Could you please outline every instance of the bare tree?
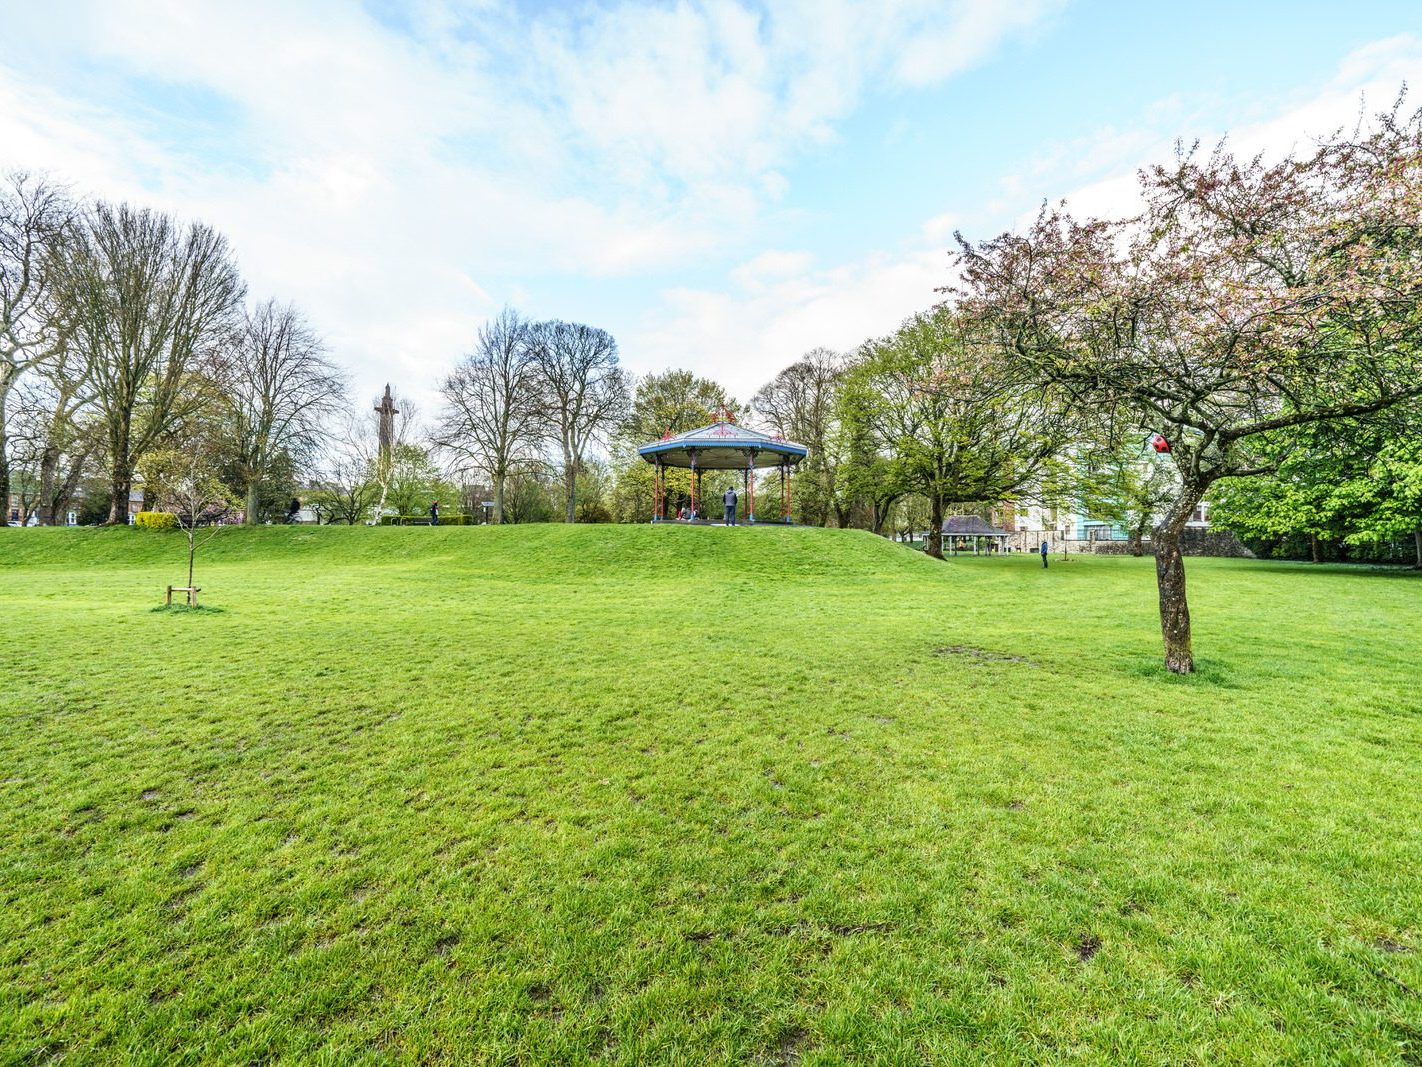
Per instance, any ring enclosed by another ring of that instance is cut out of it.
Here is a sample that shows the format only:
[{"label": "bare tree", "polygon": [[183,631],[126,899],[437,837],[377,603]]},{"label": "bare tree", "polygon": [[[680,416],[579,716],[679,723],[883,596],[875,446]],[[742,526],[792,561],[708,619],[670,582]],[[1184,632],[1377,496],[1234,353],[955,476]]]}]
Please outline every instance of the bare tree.
[{"label": "bare tree", "polygon": [[439,388],[445,404],[435,435],[435,442],[463,467],[484,473],[492,484],[494,500],[493,522],[504,522],[504,495],[509,474],[539,440],[543,427],[539,409],[539,376],[529,346],[529,324],[511,309],[505,309],[480,329],[476,350],[462,358]]},{"label": "bare tree", "polygon": [[530,350],[540,378],[539,407],[561,452],[565,503],[565,522],[576,521],[577,476],[582,469],[589,445],[606,440],[630,409],[631,393],[627,377],[619,365],[616,342],[607,331],[581,324],[550,320],[530,327]]},{"label": "bare tree", "polygon": [[72,343],[91,362],[96,403],[105,431],[112,495],[109,524],[124,522],[136,463],[208,400],[214,364],[230,345],[244,290],[225,237],[204,224],[180,225],[168,216],[146,209],[98,202],[75,232],[71,250],[63,259],[59,297],[63,314],[72,329]]},{"label": "bare tree", "polygon": [[63,334],[54,305],[55,267],[73,211],[65,192],[46,180],[19,172],[0,178],[0,508],[7,507],[10,493],[7,402],[21,374],[57,354],[63,348]]},{"label": "bare tree", "polygon": [[223,399],[229,435],[245,493],[247,524],[257,523],[261,488],[278,461],[288,456],[298,467],[309,463],[327,433],[327,422],[346,399],[344,374],[328,360],[321,340],[293,307],[269,300],[246,312],[227,370]]},{"label": "bare tree", "polygon": [[309,501],[316,514],[318,523],[355,525],[363,520],[381,497],[381,485],[375,477],[376,452],[371,448],[368,422],[348,416],[326,442],[321,472]]},{"label": "bare tree", "polygon": [[837,396],[848,360],[845,356],[822,347],[812,349],[761,388],[751,401],[753,411],[779,435],[808,446],[809,454],[797,478],[799,497],[807,522],[816,525],[828,525],[832,510],[839,526],[848,524],[848,508],[837,507],[836,484],[838,467]]},{"label": "bare tree", "polygon": [[15,392],[13,440],[24,440],[30,463],[27,481],[34,493],[36,519],[40,525],[53,525],[66,508],[102,445],[93,408],[87,363],[72,350],[65,349],[38,365]]}]

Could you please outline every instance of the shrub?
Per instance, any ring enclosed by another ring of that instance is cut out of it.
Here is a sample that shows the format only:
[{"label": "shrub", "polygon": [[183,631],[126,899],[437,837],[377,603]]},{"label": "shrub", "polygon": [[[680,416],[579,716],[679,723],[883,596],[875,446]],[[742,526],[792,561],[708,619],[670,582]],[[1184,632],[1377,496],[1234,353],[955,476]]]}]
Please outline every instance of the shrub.
[{"label": "shrub", "polygon": [[[429,525],[429,517],[426,513],[417,515],[383,516],[380,521],[380,525]],[[439,526],[461,526],[473,524],[468,516],[460,514],[450,515],[441,514],[439,521]]]},{"label": "shrub", "polygon": [[154,530],[174,530],[179,528],[179,521],[177,515],[169,512],[157,512],[145,511],[138,512],[135,518],[135,524],[138,528]]}]

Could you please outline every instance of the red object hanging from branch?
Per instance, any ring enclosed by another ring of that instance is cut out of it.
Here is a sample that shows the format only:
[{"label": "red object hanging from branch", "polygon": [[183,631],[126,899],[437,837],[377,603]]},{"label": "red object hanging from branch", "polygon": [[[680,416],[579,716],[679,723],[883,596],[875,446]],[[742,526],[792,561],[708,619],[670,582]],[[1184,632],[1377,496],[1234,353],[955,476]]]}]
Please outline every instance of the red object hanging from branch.
[{"label": "red object hanging from branch", "polygon": [[1168,453],[1172,450],[1168,440],[1162,435],[1156,432],[1150,439],[1150,443],[1156,453]]}]

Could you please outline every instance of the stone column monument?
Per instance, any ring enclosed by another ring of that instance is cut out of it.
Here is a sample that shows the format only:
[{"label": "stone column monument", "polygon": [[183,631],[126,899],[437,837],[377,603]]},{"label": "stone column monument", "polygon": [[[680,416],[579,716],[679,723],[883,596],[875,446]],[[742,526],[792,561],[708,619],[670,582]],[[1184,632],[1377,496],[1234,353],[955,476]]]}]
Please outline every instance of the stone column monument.
[{"label": "stone column monument", "polygon": [[394,403],[389,384],[387,383],[382,401],[375,409],[380,415],[378,434],[379,460],[382,466],[388,466],[393,449],[394,439],[394,418],[399,412]]}]

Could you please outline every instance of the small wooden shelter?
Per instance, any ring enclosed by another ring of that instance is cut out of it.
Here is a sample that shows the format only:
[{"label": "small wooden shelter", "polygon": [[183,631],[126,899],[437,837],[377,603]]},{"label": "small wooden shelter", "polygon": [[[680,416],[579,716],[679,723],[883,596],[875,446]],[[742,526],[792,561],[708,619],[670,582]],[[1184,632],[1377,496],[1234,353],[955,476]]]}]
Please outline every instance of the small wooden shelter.
[{"label": "small wooden shelter", "polygon": [[994,549],[1001,550],[1010,535],[1008,531],[995,528],[980,516],[974,515],[961,515],[947,518],[943,523],[942,532],[944,540],[950,542],[956,550],[961,541],[972,541],[975,548],[980,538],[989,539]]}]

